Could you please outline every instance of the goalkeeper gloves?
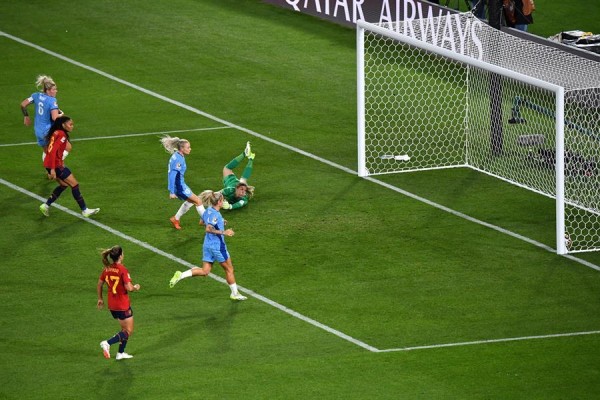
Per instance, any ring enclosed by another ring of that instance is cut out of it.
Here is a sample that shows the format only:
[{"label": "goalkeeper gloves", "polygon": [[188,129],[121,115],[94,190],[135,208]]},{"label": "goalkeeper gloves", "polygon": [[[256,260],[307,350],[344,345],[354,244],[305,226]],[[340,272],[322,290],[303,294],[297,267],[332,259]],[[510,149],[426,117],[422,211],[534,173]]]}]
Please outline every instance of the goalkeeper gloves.
[{"label": "goalkeeper gloves", "polygon": [[231,209],[232,207],[230,203],[225,199],[223,199],[223,201],[222,208],[226,210]]}]

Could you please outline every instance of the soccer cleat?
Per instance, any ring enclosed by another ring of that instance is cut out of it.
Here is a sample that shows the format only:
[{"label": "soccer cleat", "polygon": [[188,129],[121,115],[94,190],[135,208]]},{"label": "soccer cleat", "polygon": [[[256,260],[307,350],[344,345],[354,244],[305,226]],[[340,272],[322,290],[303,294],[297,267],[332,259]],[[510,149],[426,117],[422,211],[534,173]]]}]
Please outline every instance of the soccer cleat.
[{"label": "soccer cleat", "polygon": [[42,214],[47,217],[49,216],[49,207],[46,203],[42,203],[39,208]]},{"label": "soccer cleat", "polygon": [[230,297],[232,300],[241,301],[245,300],[248,298],[238,293],[234,294],[231,294]]},{"label": "soccer cleat", "polygon": [[100,208],[96,208],[90,209],[91,208],[86,208],[86,209],[82,211],[82,215],[87,218],[98,213],[100,210]]},{"label": "soccer cleat", "polygon": [[176,271],[169,283],[169,287],[172,288],[175,286],[175,285],[180,279],[182,272],[178,271]]},{"label": "soccer cleat", "polygon": [[107,341],[104,341],[100,342],[100,347],[102,348],[104,357],[107,359],[111,358],[110,357],[110,346]]},{"label": "soccer cleat", "polygon": [[255,157],[255,153],[251,153],[246,157],[250,160],[253,160]]},{"label": "soccer cleat", "polygon": [[124,353],[117,353],[116,357],[114,358],[117,360],[128,359],[133,358],[133,356],[127,353],[123,352]]},{"label": "soccer cleat", "polygon": [[181,230],[181,228],[179,220],[176,219],[174,215],[173,217],[170,218],[170,221],[175,229],[177,230]]},{"label": "soccer cleat", "polygon": [[249,158],[249,157],[252,153],[251,152],[251,145],[249,141],[248,141],[245,148],[244,153],[245,156]]}]

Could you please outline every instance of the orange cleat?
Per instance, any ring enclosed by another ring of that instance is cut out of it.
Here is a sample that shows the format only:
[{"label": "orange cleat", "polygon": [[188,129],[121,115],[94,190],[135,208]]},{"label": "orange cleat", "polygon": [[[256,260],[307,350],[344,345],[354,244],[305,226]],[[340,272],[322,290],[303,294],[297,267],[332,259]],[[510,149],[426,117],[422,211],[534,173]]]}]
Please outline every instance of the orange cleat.
[{"label": "orange cleat", "polygon": [[181,226],[180,225],[179,220],[177,220],[174,216],[170,218],[170,221],[175,229],[177,230],[181,230]]}]

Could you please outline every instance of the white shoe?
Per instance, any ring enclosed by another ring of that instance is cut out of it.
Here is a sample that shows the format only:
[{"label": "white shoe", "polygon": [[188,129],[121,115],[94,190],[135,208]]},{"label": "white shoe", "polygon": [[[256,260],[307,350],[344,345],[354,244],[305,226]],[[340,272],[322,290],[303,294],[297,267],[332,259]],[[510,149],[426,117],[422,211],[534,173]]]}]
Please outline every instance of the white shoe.
[{"label": "white shoe", "polygon": [[107,341],[102,341],[100,344],[101,349],[102,347],[104,357],[107,359],[111,358],[110,357],[110,346]]},{"label": "white shoe", "polygon": [[87,218],[93,215],[98,213],[100,210],[100,208],[96,208],[90,209],[92,208],[86,208],[86,209],[82,211],[82,215]]},{"label": "white shoe", "polygon": [[251,146],[249,141],[248,141],[245,148],[244,153],[246,157],[248,157],[252,154],[251,151]]},{"label": "white shoe", "polygon": [[116,357],[114,358],[117,360],[128,359],[133,358],[133,356],[127,353],[123,352],[124,353],[117,353]]},{"label": "white shoe", "polygon": [[39,208],[43,215],[47,217],[49,216],[49,207],[46,203],[42,203]]},{"label": "white shoe", "polygon": [[239,293],[235,293],[237,294],[231,294],[230,297],[233,300],[242,301],[247,299],[248,298],[244,296]]}]

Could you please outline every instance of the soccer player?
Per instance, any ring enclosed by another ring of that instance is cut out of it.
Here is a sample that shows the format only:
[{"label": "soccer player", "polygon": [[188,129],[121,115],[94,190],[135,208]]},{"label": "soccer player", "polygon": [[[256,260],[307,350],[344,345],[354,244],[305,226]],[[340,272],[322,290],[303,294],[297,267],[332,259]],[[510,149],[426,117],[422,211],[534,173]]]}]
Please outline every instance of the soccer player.
[{"label": "soccer player", "polygon": [[170,220],[175,229],[180,230],[180,218],[194,205],[201,218],[205,209],[199,197],[192,192],[185,182],[184,176],[187,168],[185,158],[191,151],[191,146],[188,140],[166,135],[159,140],[167,152],[171,154],[168,166],[168,188],[171,199],[179,198],[180,200],[184,201],[177,212]]},{"label": "soccer player", "polygon": [[[37,140],[38,145],[43,148],[42,159],[43,161],[46,155],[47,141],[46,136],[52,124],[58,117],[62,115],[62,111],[59,109],[56,97],[58,90],[57,86],[50,76],[41,75],[36,78],[36,86],[41,90],[33,94],[21,102],[21,108],[24,119],[24,123],[27,127],[31,125],[31,120],[27,108],[30,104],[34,104],[35,111],[34,130]],[[63,159],[68,154],[68,150],[63,156]]]},{"label": "soccer player", "polygon": [[112,337],[99,343],[105,358],[110,358],[110,346],[119,342],[119,348],[116,356],[116,360],[128,359],[134,357],[124,351],[129,339],[133,332],[134,326],[133,312],[130,303],[128,292],[140,291],[140,284],[133,284],[128,271],[122,263],[124,258],[124,254],[122,248],[117,245],[101,252],[104,267],[97,284],[97,293],[98,297],[97,304],[98,309],[102,309],[104,305],[103,294],[103,285],[107,285],[108,308],[112,314],[113,318],[118,320],[121,330]]},{"label": "soccer player", "polygon": [[183,279],[195,276],[205,276],[209,274],[215,261],[219,262],[225,271],[226,280],[231,290],[230,298],[233,300],[246,300],[247,298],[239,293],[234,274],[234,268],[224,240],[224,236],[233,236],[235,232],[231,229],[225,229],[225,222],[219,211],[222,207],[224,199],[222,192],[215,192],[208,190],[201,193],[200,197],[205,204],[210,205],[206,210],[202,217],[205,227],[205,235],[203,247],[203,268],[195,267],[184,272],[176,271],[169,284],[172,289],[178,281]]},{"label": "soccer player", "polygon": [[[251,175],[253,170],[253,162],[256,154],[252,152],[250,142],[247,143],[244,151],[229,162],[223,169],[223,185],[224,187],[221,191],[225,198],[224,209],[238,209],[247,205],[249,200],[254,195],[254,186],[249,186],[247,182]],[[247,164],[243,171],[240,179],[237,178],[233,171],[245,158],[247,159]]]},{"label": "soccer player", "polygon": [[80,192],[78,182],[68,167],[64,166],[64,161],[62,156],[65,150],[71,151],[71,144],[69,140],[69,133],[73,130],[74,124],[70,117],[62,115],[55,120],[46,136],[47,144],[47,155],[44,161],[44,166],[47,170],[49,179],[55,180],[59,183],[45,203],[41,204],[39,208],[43,215],[48,217],[51,204],[57,200],[62,193],[67,187],[71,187],[72,194],[81,209],[82,215],[87,218],[99,212],[100,208],[87,208],[86,204]]}]

